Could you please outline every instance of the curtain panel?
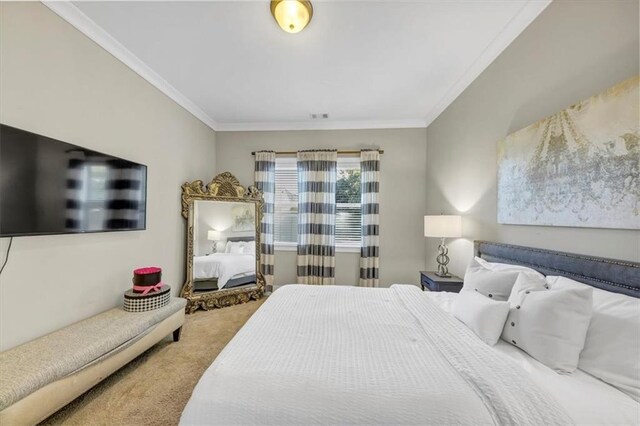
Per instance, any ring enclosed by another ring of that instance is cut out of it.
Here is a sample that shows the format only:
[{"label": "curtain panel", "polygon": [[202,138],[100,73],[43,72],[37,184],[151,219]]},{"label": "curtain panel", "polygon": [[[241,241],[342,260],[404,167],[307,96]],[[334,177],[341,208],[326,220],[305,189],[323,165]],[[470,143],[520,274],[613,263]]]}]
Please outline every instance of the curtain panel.
[{"label": "curtain panel", "polygon": [[299,151],[297,155],[298,185],[298,220],[297,271],[298,283],[305,284],[324,285],[335,284],[335,236],[337,157],[337,150],[329,151]]},{"label": "curtain panel", "polygon": [[263,194],[264,199],[262,219],[260,231],[261,235],[260,260],[260,268],[265,280],[267,290],[272,290],[274,279],[274,212],[275,190],[275,177],[276,155],[274,151],[261,151],[255,153],[255,173],[254,177],[255,185]]},{"label": "curtain panel", "polygon": [[359,286],[368,287],[379,287],[379,204],[378,200],[379,188],[380,154],[377,150],[375,151],[362,151],[360,156],[361,178],[362,233],[361,242],[360,273]]}]

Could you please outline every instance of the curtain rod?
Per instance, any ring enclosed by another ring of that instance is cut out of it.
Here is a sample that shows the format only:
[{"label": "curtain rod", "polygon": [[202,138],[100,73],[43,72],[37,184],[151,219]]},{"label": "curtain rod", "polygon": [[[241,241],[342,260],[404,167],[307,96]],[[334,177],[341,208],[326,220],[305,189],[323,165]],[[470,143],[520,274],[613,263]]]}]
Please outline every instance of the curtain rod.
[{"label": "curtain rod", "polygon": [[[339,150],[338,149],[337,154],[360,154],[362,150]],[[297,155],[298,151],[276,151],[275,154],[278,155]],[[369,150],[363,150],[366,151],[377,151],[381,154],[384,154],[384,150],[380,149],[373,149]],[[250,155],[255,155],[257,151],[253,151]]]}]

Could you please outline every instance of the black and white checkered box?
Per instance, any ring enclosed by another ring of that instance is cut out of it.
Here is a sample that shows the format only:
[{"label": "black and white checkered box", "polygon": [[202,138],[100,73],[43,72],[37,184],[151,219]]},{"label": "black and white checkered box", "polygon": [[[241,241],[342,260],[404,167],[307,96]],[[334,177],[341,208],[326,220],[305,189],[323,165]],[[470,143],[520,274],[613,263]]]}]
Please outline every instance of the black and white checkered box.
[{"label": "black and white checkered box", "polygon": [[124,295],[124,310],[128,312],[146,312],[166,306],[169,302],[171,297],[170,286],[164,284],[158,291],[151,292],[145,295],[141,293],[136,293],[132,290],[126,291]]}]

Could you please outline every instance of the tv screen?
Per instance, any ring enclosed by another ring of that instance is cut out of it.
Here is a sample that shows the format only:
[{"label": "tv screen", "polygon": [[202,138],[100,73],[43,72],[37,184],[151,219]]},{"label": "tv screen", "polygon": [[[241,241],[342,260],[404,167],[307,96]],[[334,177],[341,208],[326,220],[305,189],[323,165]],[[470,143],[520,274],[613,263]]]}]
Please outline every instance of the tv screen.
[{"label": "tv screen", "polygon": [[143,230],[146,226],[146,166],[12,127],[0,124],[0,237],[135,230]]}]

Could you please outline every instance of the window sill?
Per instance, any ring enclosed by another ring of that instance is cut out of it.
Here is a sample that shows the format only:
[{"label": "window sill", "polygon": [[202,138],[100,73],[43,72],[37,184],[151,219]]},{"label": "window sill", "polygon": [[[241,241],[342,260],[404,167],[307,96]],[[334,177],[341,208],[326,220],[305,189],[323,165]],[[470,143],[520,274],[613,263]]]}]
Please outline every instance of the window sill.
[{"label": "window sill", "polygon": [[[275,251],[293,251],[293,252],[297,251],[297,243],[284,243],[278,242],[280,243],[275,243],[274,247]],[[336,252],[341,253],[339,252],[352,253],[360,253],[360,246],[336,246]]]},{"label": "window sill", "polygon": [[275,251],[297,251],[297,244],[295,243],[288,243],[278,242],[274,244],[274,247]]},{"label": "window sill", "polygon": [[346,246],[336,246],[336,252],[343,252],[360,253],[360,246],[348,246],[344,245]]}]

